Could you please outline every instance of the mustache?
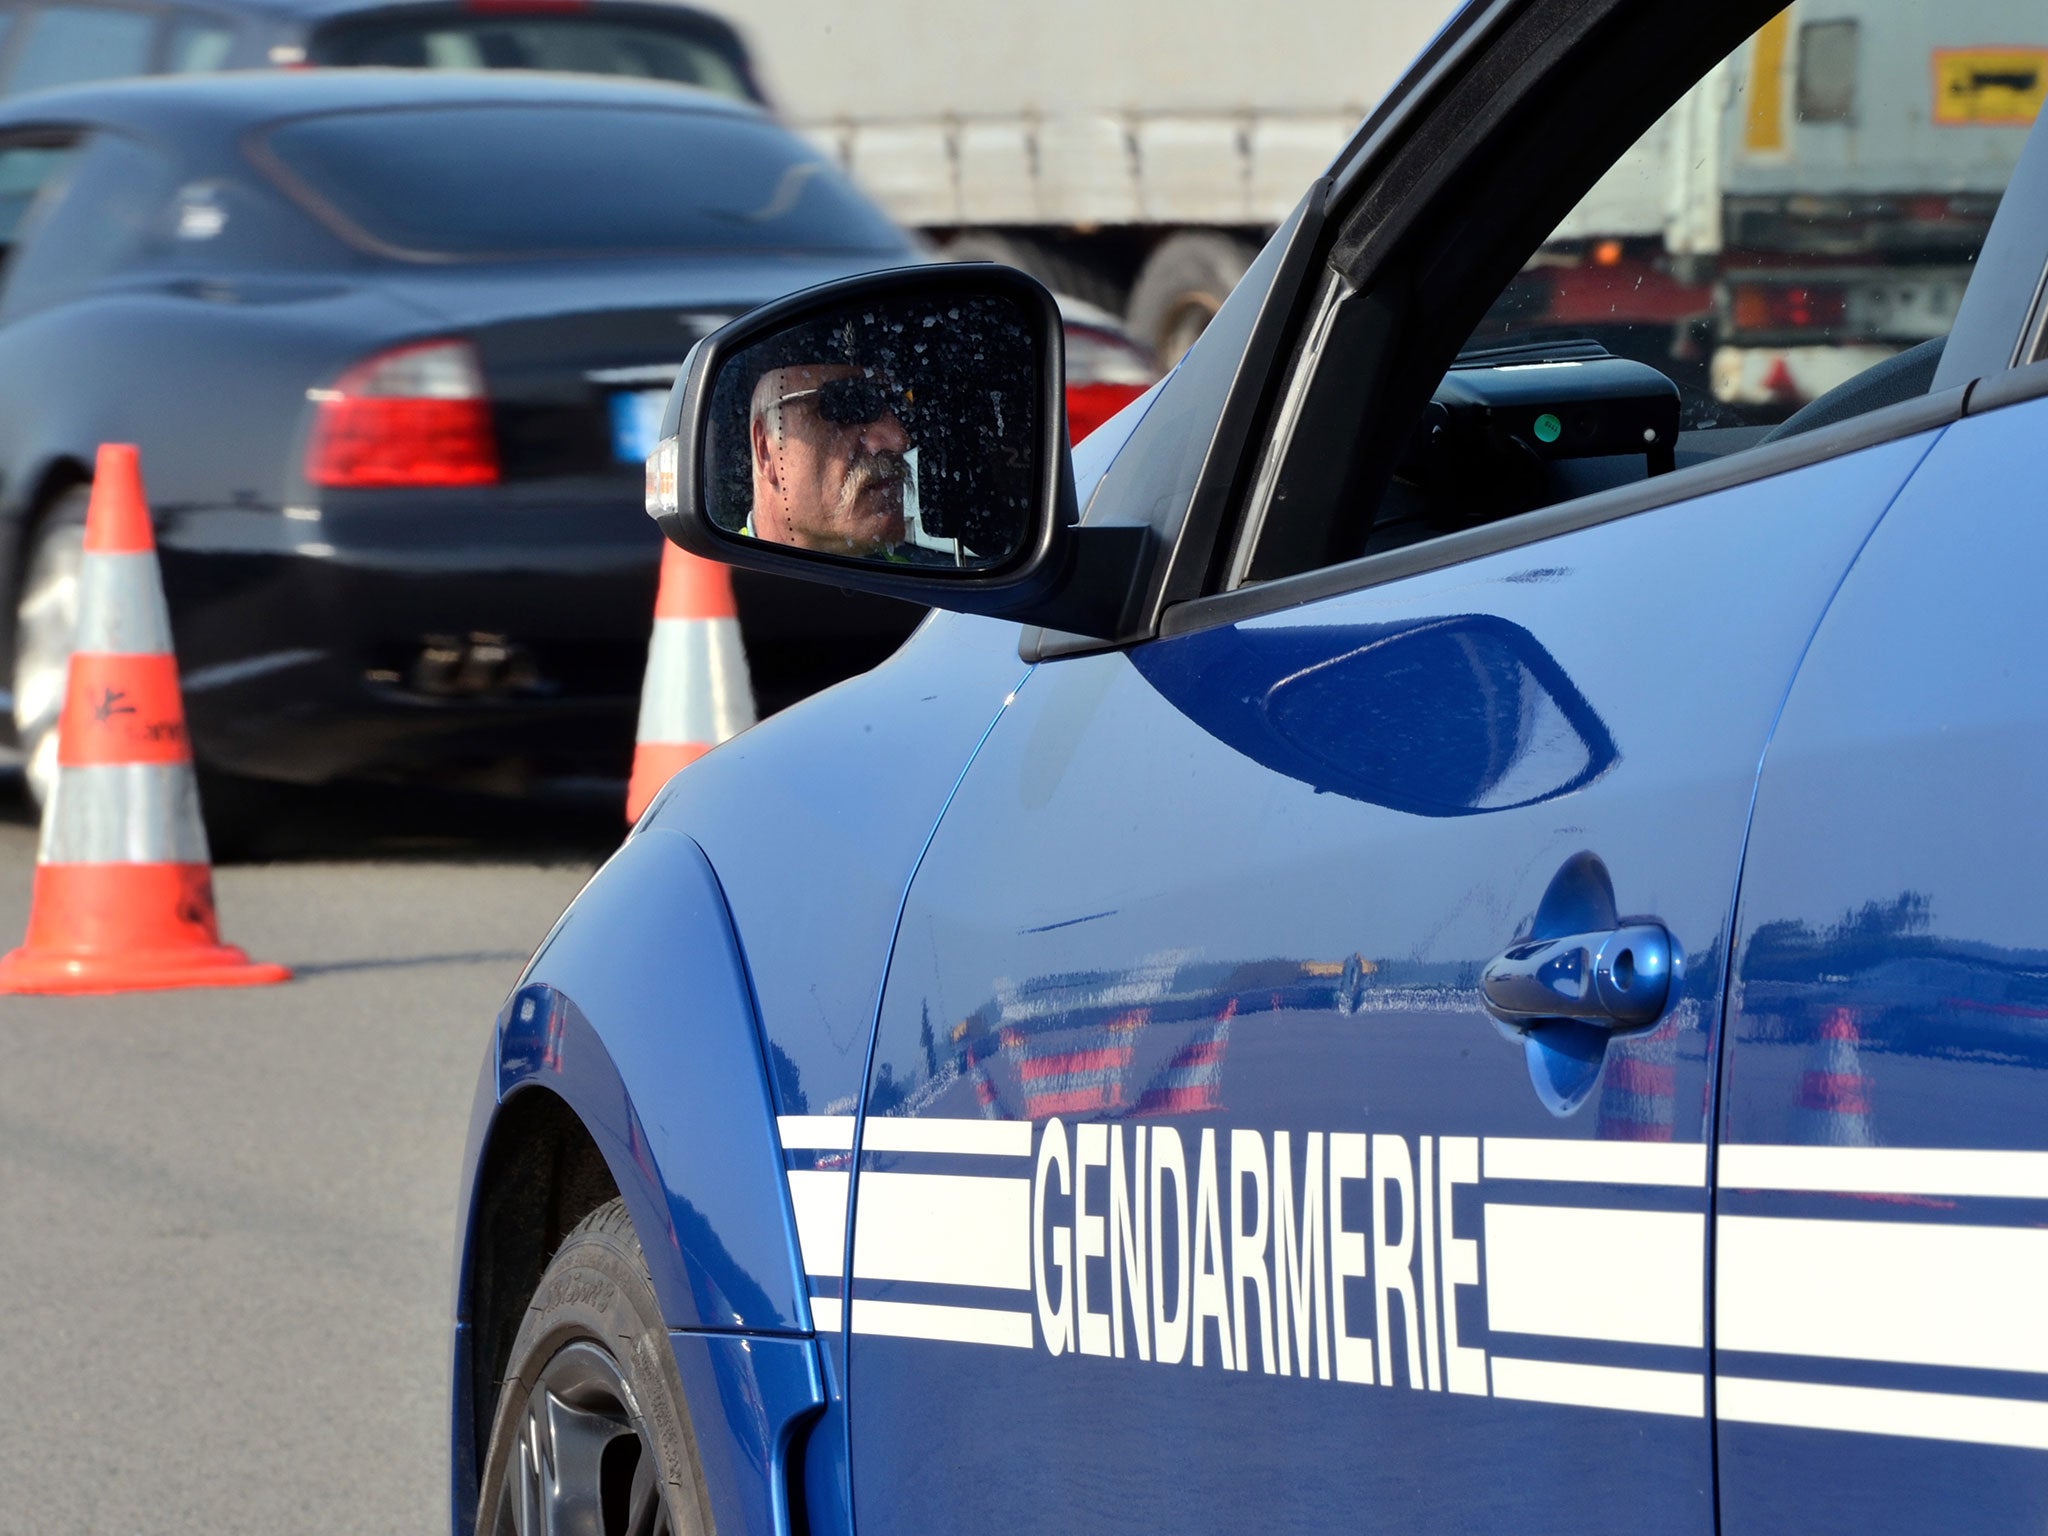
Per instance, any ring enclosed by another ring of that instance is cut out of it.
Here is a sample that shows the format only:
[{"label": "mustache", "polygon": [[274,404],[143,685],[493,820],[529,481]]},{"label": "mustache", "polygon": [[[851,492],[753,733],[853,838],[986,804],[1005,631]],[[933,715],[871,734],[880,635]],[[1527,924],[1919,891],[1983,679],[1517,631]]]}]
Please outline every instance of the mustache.
[{"label": "mustache", "polygon": [[845,483],[847,495],[854,495],[903,480],[908,474],[907,462],[902,454],[889,450],[883,450],[858,457],[849,467]]}]

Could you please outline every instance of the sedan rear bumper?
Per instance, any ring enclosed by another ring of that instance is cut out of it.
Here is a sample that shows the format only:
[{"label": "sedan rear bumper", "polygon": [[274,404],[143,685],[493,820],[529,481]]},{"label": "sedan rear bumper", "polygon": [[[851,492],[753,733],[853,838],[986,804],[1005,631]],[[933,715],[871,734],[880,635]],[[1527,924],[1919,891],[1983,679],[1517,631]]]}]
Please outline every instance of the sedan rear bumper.
[{"label": "sedan rear bumper", "polygon": [[[554,501],[498,492],[411,498],[401,507],[371,496],[321,509],[219,509],[168,516],[158,534],[195,755],[202,767],[305,784],[360,777],[426,778],[513,791],[545,779],[627,776],[662,550],[660,536],[637,506],[572,497]],[[763,714],[887,656],[915,624],[919,611],[773,579],[740,583],[741,620]]]}]

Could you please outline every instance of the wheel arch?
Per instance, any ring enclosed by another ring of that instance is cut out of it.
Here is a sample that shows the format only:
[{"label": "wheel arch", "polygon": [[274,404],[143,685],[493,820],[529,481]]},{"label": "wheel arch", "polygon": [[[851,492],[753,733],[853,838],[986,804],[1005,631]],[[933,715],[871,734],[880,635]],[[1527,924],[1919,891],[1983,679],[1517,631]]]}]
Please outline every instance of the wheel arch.
[{"label": "wheel arch", "polygon": [[499,1015],[477,1090],[464,1176],[465,1220],[457,1268],[454,1421],[457,1515],[473,1490],[482,1452],[479,1414],[495,1396],[514,1331],[547,1262],[575,1222],[616,1193],[627,1202],[669,1328],[802,1335],[811,1324],[751,988],[721,890],[701,848],[682,833],[651,828],[629,839],[557,921]]}]

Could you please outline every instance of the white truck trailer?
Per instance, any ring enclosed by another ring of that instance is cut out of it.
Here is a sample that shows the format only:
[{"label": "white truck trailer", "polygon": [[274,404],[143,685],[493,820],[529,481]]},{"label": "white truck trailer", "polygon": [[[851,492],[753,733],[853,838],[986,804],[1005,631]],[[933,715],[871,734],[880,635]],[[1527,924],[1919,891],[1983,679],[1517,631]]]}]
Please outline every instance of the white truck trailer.
[{"label": "white truck trailer", "polygon": [[[1682,99],[1573,211],[1518,281],[1512,328],[1636,334],[1626,348],[1662,365],[1695,363],[1716,402],[1742,407],[1797,406],[1896,351],[1947,334],[1992,214],[2048,87],[2048,13],[2034,0],[1946,0],[1912,8],[1857,0],[1798,0]],[[1663,359],[1647,356],[1642,334],[1668,325],[1671,349]]]},{"label": "white truck trailer", "polygon": [[814,138],[900,220],[959,256],[1003,260],[1117,314],[1169,359],[1194,338],[1264,240],[1452,10],[1451,0],[1113,0],[1035,0],[1030,4],[918,0],[707,0],[742,29],[770,95],[787,121]]},{"label": "white truck trailer", "polygon": [[[1169,362],[1199,331],[1259,245],[1450,12],[1450,0],[1037,0],[1030,5],[914,0],[708,0],[743,29],[776,105],[905,222],[954,255],[1004,260],[1118,314]],[[1668,362],[1725,404],[1790,408],[1890,352],[1946,332],[1995,202],[2048,85],[2048,12],[2035,0],[1944,0],[1912,8],[1854,0],[1800,0],[1684,98],[1569,216],[1504,302],[1508,329],[1601,332],[1642,356],[1646,334],[1669,333]]]}]

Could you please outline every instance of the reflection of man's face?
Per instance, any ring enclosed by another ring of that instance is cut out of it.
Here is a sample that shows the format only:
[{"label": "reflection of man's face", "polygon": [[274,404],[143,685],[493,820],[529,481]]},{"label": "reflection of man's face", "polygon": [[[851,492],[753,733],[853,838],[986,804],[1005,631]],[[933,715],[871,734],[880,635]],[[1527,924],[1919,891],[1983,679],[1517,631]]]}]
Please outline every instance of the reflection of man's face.
[{"label": "reflection of man's face", "polygon": [[750,433],[754,494],[752,526],[757,537],[842,555],[867,556],[888,551],[905,540],[903,492],[909,436],[878,383],[856,365],[816,364],[771,369],[758,381],[751,404]]}]

